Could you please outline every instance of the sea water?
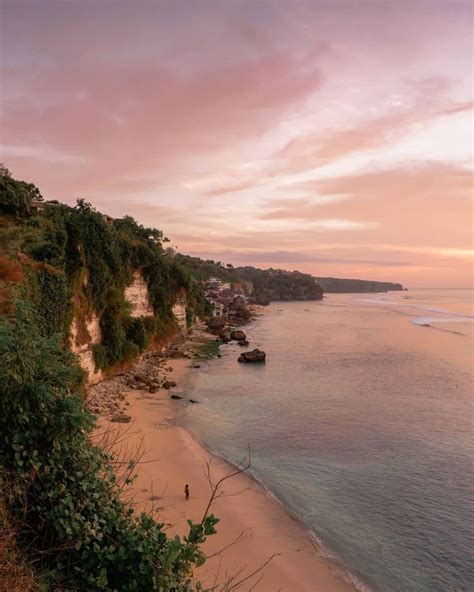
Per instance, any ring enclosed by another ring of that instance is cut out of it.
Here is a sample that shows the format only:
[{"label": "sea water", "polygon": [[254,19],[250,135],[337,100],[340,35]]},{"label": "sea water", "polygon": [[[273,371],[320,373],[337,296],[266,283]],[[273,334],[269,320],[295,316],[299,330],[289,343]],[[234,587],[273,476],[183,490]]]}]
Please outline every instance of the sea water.
[{"label": "sea water", "polygon": [[190,406],[180,418],[185,427],[212,450],[235,463],[242,459],[250,443],[252,454],[252,474],[292,512],[298,516],[350,573],[372,590],[383,592],[456,592],[474,590],[473,449],[473,329],[472,290],[423,290],[381,294],[328,295],[320,302],[274,303],[247,329],[251,348],[258,347],[268,352],[266,365],[237,364],[240,345],[222,346],[222,358],[208,362],[202,370],[192,375],[190,387],[201,405]]}]

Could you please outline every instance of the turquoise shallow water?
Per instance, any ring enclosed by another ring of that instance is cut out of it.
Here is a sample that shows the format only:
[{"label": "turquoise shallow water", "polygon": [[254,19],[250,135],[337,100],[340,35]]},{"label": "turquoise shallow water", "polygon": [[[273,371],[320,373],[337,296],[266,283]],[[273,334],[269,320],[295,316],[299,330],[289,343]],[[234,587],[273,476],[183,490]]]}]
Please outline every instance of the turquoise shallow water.
[{"label": "turquoise shallow water", "polygon": [[[241,349],[236,344],[222,347],[223,358],[210,362],[192,375],[189,387],[201,404],[187,408],[181,416],[182,423],[203,443],[232,462],[240,461],[249,442],[252,449],[252,473],[292,511],[297,514],[344,566],[370,589],[382,592],[441,592],[474,590],[473,450],[472,443],[472,327],[471,292],[422,291],[408,294],[360,295],[333,295],[318,303],[276,303],[247,330],[253,347],[265,349],[269,361],[263,366],[240,365],[235,361]],[[419,317],[430,320],[420,324]]]}]

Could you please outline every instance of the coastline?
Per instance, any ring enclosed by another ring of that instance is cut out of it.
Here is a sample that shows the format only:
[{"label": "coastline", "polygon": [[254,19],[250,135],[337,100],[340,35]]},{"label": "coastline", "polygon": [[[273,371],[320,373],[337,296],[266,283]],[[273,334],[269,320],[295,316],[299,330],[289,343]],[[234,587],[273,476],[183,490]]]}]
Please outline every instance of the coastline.
[{"label": "coastline", "polygon": [[[326,556],[311,538],[309,530],[251,475],[242,473],[223,483],[220,496],[210,510],[221,520],[217,525],[217,534],[209,537],[202,549],[208,557],[206,563],[195,571],[195,577],[207,588],[225,591],[225,582],[243,582],[241,590],[320,592],[348,592],[357,589],[346,580],[347,576],[341,565]],[[165,525],[170,534],[184,536],[187,532],[187,520],[200,521],[211,494],[211,489],[206,472],[209,465],[211,477],[214,482],[233,469],[232,465],[212,453],[195,440],[191,434],[176,423],[178,408],[188,402],[171,399],[171,391],[161,389],[156,393],[127,389],[121,397],[131,422],[125,425],[104,420],[112,433],[120,439],[118,454],[131,456],[137,451],[140,455],[136,479],[125,495],[137,510],[146,510]],[[172,391],[175,396],[183,396],[188,373],[204,370],[191,368],[197,362],[186,358],[166,359],[168,377],[172,376],[178,386]],[[190,483],[190,501],[184,497],[184,483]]]}]

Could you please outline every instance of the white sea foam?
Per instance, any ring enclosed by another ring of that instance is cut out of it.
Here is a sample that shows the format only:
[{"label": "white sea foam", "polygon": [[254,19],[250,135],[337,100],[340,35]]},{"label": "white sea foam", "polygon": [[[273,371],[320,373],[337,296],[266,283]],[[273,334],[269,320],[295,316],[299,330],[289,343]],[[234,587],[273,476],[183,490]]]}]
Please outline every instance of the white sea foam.
[{"label": "white sea foam", "polygon": [[413,319],[412,318],[410,322],[416,325],[425,326],[437,323],[442,323],[465,322],[471,322],[474,320],[473,317],[462,315],[452,315],[454,316],[434,317],[418,317]]},{"label": "white sea foam", "polygon": [[456,313],[444,308],[430,306],[422,304],[414,304],[410,302],[403,302],[386,298],[382,298],[378,299],[374,298],[368,299],[355,299],[354,301],[359,303],[390,307],[402,307],[407,310],[407,314],[410,315],[410,308],[415,315],[415,310],[438,314],[440,316],[421,316],[410,319],[410,323],[421,326],[428,326],[437,323],[470,322],[474,321],[474,316],[461,313]]}]

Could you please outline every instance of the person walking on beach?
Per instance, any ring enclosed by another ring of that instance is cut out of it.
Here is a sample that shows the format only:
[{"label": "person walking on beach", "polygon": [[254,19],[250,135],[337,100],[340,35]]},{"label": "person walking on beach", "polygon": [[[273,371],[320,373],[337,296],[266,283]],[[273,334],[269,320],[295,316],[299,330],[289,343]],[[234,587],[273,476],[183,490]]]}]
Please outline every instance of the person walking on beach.
[{"label": "person walking on beach", "polygon": [[189,485],[187,484],[186,484],[184,489],[185,495],[186,500],[189,500],[189,493],[190,493],[189,489]]}]

